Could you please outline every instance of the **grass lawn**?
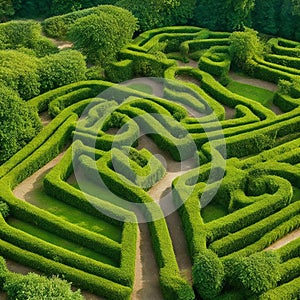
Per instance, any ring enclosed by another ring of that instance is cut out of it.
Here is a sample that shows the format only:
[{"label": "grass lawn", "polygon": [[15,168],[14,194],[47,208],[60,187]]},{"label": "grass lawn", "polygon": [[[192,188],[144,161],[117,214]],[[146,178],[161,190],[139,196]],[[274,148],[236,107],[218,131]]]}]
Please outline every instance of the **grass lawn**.
[{"label": "grass lawn", "polygon": [[230,91],[239,95],[250,99],[256,101],[269,108],[272,103],[274,95],[274,93],[268,90],[258,87],[242,83],[236,81],[232,81],[225,87]]},{"label": "grass lawn", "polygon": [[111,224],[94,216],[88,214],[65,203],[55,199],[47,195],[44,191],[43,187],[38,186],[35,190],[31,192],[28,200],[26,201],[40,208],[50,212],[57,216],[58,216],[69,222],[77,225],[94,232],[99,233],[117,242],[121,243],[122,232],[122,228]]},{"label": "grass lawn", "polygon": [[150,94],[153,94],[153,90],[152,87],[146,84],[140,83],[131,83],[133,84],[129,84],[127,87],[131,88],[138,91]]},{"label": "grass lawn", "polygon": [[201,209],[201,215],[203,219],[204,222],[207,223],[222,217],[226,216],[228,213],[228,212],[222,205],[218,204],[216,204],[212,202],[213,203],[208,204],[205,208]]},{"label": "grass lawn", "polygon": [[21,230],[45,241],[60,247],[90,258],[110,265],[118,267],[119,264],[111,259],[94,251],[72,242],[66,240],[56,235],[44,230],[22,221],[14,218],[8,218],[7,221],[8,224],[13,227]]}]

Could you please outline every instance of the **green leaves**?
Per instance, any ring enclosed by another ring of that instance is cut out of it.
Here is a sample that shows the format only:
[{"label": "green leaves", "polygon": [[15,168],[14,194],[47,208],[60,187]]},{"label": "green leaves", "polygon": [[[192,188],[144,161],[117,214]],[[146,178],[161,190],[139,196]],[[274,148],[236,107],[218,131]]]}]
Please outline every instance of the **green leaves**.
[{"label": "green leaves", "polygon": [[18,94],[11,89],[0,84],[0,164],[7,160],[14,154],[28,143],[37,133],[40,129],[40,121],[36,112],[25,103],[18,95]]},{"label": "green leaves", "polygon": [[22,300],[33,299],[46,300],[50,299],[65,300],[83,300],[79,290],[73,293],[71,289],[71,284],[57,277],[49,278],[32,273],[25,276],[18,274],[11,273],[7,277],[6,281],[4,285],[4,289],[7,293],[9,299],[15,299]]},{"label": "green leaves", "polygon": [[75,48],[83,52],[91,63],[97,64],[103,66],[116,59],[116,54],[124,45],[130,41],[134,32],[137,28],[136,20],[130,12],[122,8],[110,6],[99,6],[99,9],[92,14],[78,19],[70,28],[68,36],[73,43]]}]

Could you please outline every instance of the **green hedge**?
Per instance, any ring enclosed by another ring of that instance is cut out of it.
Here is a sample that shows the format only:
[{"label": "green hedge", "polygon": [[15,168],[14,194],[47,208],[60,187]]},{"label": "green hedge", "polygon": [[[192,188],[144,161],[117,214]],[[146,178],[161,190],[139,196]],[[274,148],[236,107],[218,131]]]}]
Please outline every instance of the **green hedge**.
[{"label": "green hedge", "polygon": [[[176,295],[181,299],[194,299],[192,289],[187,284],[179,275],[179,270],[173,250],[171,239],[169,235],[167,226],[160,209],[153,201],[146,192],[135,186],[126,184],[127,179],[121,174],[117,176],[115,172],[110,167],[112,164],[111,159],[111,155],[109,152],[97,161],[98,171],[104,183],[117,195],[130,202],[143,203],[153,203],[151,207],[144,207],[143,212],[146,216],[152,219],[156,219],[156,221],[150,222],[148,224],[156,259],[160,269],[160,281],[165,298],[170,298]],[[82,156],[81,161],[85,168],[85,172],[91,179],[95,178],[95,171],[93,161]],[[185,296],[181,293],[182,290],[189,293]]]},{"label": "green hedge", "polygon": [[51,276],[54,274],[59,274],[69,281],[73,283],[74,285],[98,295],[106,298],[118,300],[123,299],[129,300],[131,295],[132,289],[121,285],[103,278],[98,277],[73,268],[43,257],[34,253],[22,249],[6,242],[7,241],[0,240],[0,254],[17,262],[42,272],[47,275]]},{"label": "green hedge", "polygon": [[112,81],[117,83],[129,80],[133,78],[133,61],[128,59],[129,60],[125,60],[117,62],[111,63],[105,70],[105,74],[108,80]]}]

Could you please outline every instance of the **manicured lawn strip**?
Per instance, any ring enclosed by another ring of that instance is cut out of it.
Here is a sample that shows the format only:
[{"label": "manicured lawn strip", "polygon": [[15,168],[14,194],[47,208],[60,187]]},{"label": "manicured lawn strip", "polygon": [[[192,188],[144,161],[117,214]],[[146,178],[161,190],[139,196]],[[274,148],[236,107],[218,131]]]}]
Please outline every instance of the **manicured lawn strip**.
[{"label": "manicured lawn strip", "polygon": [[234,93],[258,102],[269,108],[272,102],[274,95],[274,93],[265,89],[246,84],[235,81],[231,81],[226,87],[228,90]]},{"label": "manicured lawn strip", "polygon": [[103,278],[89,274],[80,270],[67,266],[55,261],[47,259],[42,256],[36,254],[22,249],[0,239],[0,254],[4,257],[11,259],[26,266],[28,266],[50,276],[54,274],[59,274],[76,286],[108,299],[117,300],[129,300],[131,295],[132,289]]},{"label": "manicured lawn strip", "polygon": [[[39,186],[30,193],[30,197],[27,202],[47,211],[67,221],[91,231],[101,234],[119,243],[121,242],[122,228],[113,224],[109,223],[102,219],[87,213],[82,210],[78,209],[63,202],[57,199],[46,194],[43,187]],[[99,191],[100,190],[96,191],[94,196],[99,196]],[[91,185],[88,181],[86,184]],[[39,181],[43,181],[42,177]],[[101,198],[103,196],[101,191]]]},{"label": "manicured lawn strip", "polygon": [[212,201],[211,203],[204,208],[201,209],[201,217],[202,217],[204,222],[207,223],[214,220],[218,219],[227,215],[228,213],[228,212],[225,208],[225,207]]},{"label": "manicured lawn strip", "polygon": [[76,253],[107,264],[114,266],[118,266],[117,262],[113,261],[113,260],[90,249],[84,247],[73,242],[67,240],[54,234],[32,225],[23,221],[13,218],[8,218],[7,223],[11,226],[15,228],[19,229],[29,234],[37,237],[45,241]]},{"label": "manicured lawn strip", "polygon": [[133,83],[129,85],[126,87],[131,88],[138,91],[150,94],[154,93],[153,92],[153,90],[151,86],[146,84],[138,83]]}]

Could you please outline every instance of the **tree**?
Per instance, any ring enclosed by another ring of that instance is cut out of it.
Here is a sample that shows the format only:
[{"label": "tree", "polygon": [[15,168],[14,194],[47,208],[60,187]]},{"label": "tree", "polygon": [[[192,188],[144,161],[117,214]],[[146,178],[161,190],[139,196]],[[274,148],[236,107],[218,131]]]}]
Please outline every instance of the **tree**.
[{"label": "tree", "polygon": [[192,18],[194,9],[195,8],[196,0],[151,0],[147,1],[133,0],[120,0],[115,4],[129,10],[138,18],[141,31],[146,31],[158,27],[186,24],[188,20]]},{"label": "tree", "polygon": [[211,0],[198,0],[196,6],[193,23],[198,26],[206,27],[212,30],[232,31],[238,29],[248,22],[251,10],[253,9],[255,0],[223,0],[219,1]]},{"label": "tree", "polygon": [[258,32],[254,30],[249,28],[245,28],[245,31],[241,32],[239,31],[233,32],[230,36],[230,50],[234,66],[238,68],[247,72],[251,71],[252,59],[256,56],[262,55],[263,51],[263,45],[260,41],[258,36]]},{"label": "tree", "polygon": [[4,291],[6,291],[9,299],[16,299],[20,300],[37,299],[41,300],[44,299],[69,300],[83,300],[79,290],[75,292],[72,292],[70,283],[57,277],[48,278],[44,276],[40,276],[34,273],[30,273],[25,276],[20,274],[10,273],[7,277],[4,286]]},{"label": "tree", "polygon": [[278,12],[276,9],[275,2],[279,0],[271,0],[267,1],[263,0],[256,0],[255,2],[255,6],[253,10],[251,15],[253,26],[254,28],[260,32],[263,32],[269,34],[275,35],[278,31],[278,26],[277,22],[278,16]]},{"label": "tree", "polygon": [[0,50],[0,82],[18,92],[21,97],[26,100],[31,98],[39,94],[40,88],[39,77],[37,73],[38,65],[38,60],[35,56],[26,54],[19,51],[11,50]]},{"label": "tree", "polygon": [[195,259],[192,271],[194,282],[196,289],[200,295],[204,299],[212,299],[218,295],[221,291],[223,286],[224,276],[225,275],[224,268],[220,260],[215,253],[210,250],[208,250],[203,253],[199,254]]},{"label": "tree", "polygon": [[0,0],[0,22],[3,22],[7,20],[7,18],[13,16],[15,13],[14,7],[12,1],[10,0]]},{"label": "tree", "polygon": [[107,65],[110,61],[116,60],[116,54],[124,45],[130,41],[137,27],[137,19],[128,11],[119,7],[107,6],[100,6],[101,9],[97,13],[86,16],[79,19],[72,25],[69,31],[68,37],[74,44],[75,49],[82,51],[87,57],[88,61],[95,64],[99,64],[103,66]]},{"label": "tree", "polygon": [[39,69],[38,71],[40,79],[41,87],[41,92],[49,91],[58,87],[86,79],[85,74],[87,70],[84,56],[80,52],[72,50],[68,50],[66,51],[62,51],[56,54],[46,56],[40,59],[39,64]]},{"label": "tree", "polygon": [[38,133],[41,128],[41,124],[37,113],[22,100],[16,92],[0,83],[0,164],[2,164],[23,147]]}]

